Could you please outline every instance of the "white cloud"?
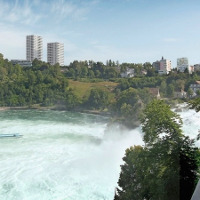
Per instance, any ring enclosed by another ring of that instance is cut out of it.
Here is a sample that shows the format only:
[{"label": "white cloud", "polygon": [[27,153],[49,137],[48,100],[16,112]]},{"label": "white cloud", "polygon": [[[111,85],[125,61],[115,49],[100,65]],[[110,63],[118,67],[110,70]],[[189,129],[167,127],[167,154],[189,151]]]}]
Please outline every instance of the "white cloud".
[{"label": "white cloud", "polygon": [[41,20],[42,15],[34,10],[33,7],[33,3],[30,3],[28,0],[22,1],[15,0],[15,2],[5,1],[0,1],[0,13],[1,21],[5,23],[19,24],[35,24],[40,18]]},{"label": "white cloud", "polygon": [[83,20],[87,18],[87,14],[90,8],[94,3],[92,0],[89,4],[87,3],[80,3],[72,1],[59,0],[49,1],[29,0],[21,1],[15,0],[14,2],[2,0],[0,0],[0,17],[2,22],[7,23],[30,25],[32,26],[38,23],[39,23],[43,24],[44,22],[49,23],[61,22],[63,20]]},{"label": "white cloud", "polygon": [[51,9],[50,10],[52,14],[56,16],[58,20],[67,19],[65,18],[69,19],[82,20],[86,19],[86,15],[88,12],[88,7],[82,4],[77,4],[67,1],[61,0],[57,0],[59,1],[55,1],[50,5]]}]

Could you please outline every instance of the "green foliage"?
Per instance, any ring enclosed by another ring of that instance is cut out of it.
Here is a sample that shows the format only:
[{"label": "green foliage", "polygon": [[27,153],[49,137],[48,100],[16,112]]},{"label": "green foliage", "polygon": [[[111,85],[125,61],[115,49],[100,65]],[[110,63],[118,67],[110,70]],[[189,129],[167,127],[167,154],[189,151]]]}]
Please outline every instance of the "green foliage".
[{"label": "green foliage", "polygon": [[167,92],[166,90],[167,96],[172,98],[174,95],[174,88],[173,84],[169,84],[167,87]]},{"label": "green foliage", "polygon": [[105,65],[101,62],[85,61],[79,61],[75,60],[68,66],[67,67],[68,70],[66,74],[67,77],[73,78],[77,80],[80,78],[98,78],[105,79],[116,78],[120,76],[119,74],[120,72],[118,69],[116,64],[110,60],[107,63],[107,65]]},{"label": "green foliage", "polygon": [[145,151],[141,146],[134,146],[126,150],[126,154],[123,158],[123,160],[125,164],[121,165],[121,170],[120,177],[118,182],[119,188],[118,187],[115,195],[114,200],[127,200],[136,199],[134,200],[140,199],[144,199],[146,196],[147,192],[145,187],[141,187],[145,185],[145,172],[144,165],[147,164],[144,159]]},{"label": "green foliage", "polygon": [[191,199],[191,197],[194,191],[194,189],[197,183],[197,177],[199,173],[200,159],[200,152],[198,148],[196,147],[194,147],[194,140],[191,140],[187,137],[185,137],[182,143],[182,146],[180,152],[180,167],[181,165],[180,172],[180,197],[183,199]]},{"label": "green foliage", "polygon": [[170,110],[170,106],[164,103],[163,101],[159,100],[154,100],[149,104],[147,105],[143,113],[143,118],[141,119],[142,125],[142,131],[145,133],[144,137],[144,141],[147,145],[150,144],[150,145],[162,139],[160,135],[161,135],[162,132],[164,134],[163,138],[167,139],[172,139],[172,137],[180,137],[181,135],[181,127],[182,123],[181,118],[177,114]]},{"label": "green foliage", "polygon": [[150,88],[160,86],[161,83],[163,79],[163,77],[143,77],[141,78],[132,78],[126,79],[126,81],[122,79],[122,80],[119,81],[119,85],[118,88],[120,88],[122,90],[128,89],[130,87],[138,89],[141,89],[149,87]]},{"label": "green foliage", "polygon": [[66,103],[66,107],[71,110],[71,109],[75,109],[80,103],[80,99],[77,97],[78,96],[74,94],[73,90],[70,90],[66,92],[66,97],[65,95]]},{"label": "green foliage", "polygon": [[117,102],[116,109],[120,109],[122,105],[122,104],[126,103],[127,104],[131,104],[129,105],[133,106],[137,103],[139,99],[137,90],[133,89],[134,88],[130,88],[126,90],[125,90],[122,92],[121,93],[118,99],[117,98]]},{"label": "green foliage", "polygon": [[189,138],[182,135],[181,126],[182,123],[180,117],[175,113],[171,111],[169,106],[162,101],[158,100],[155,100],[148,104],[144,111],[144,115],[142,119],[142,129],[144,133],[144,137],[145,147],[137,146],[127,149],[124,159],[124,163],[121,167],[121,171],[118,183],[119,187],[117,187],[114,200],[123,200],[138,199],[155,200],[159,199],[166,200],[175,200],[180,199],[189,200],[193,193],[198,176],[200,155],[199,149],[194,146],[194,140],[190,140]]},{"label": "green foliage", "polygon": [[192,89],[190,87],[187,92],[187,95],[190,99],[192,97],[194,93]]},{"label": "green foliage", "polygon": [[[150,88],[159,88],[162,97],[173,98],[174,98],[174,92],[179,92],[182,90],[188,91],[190,84],[194,83],[195,81],[200,79],[200,76],[194,73],[195,74],[181,73],[177,73],[175,72],[170,74],[166,76],[158,76],[155,72],[154,74],[153,69],[148,63],[146,68],[147,72],[147,75],[142,77],[140,76],[136,76],[136,74],[134,78],[125,79],[121,79],[117,82],[119,82],[118,88],[121,90],[125,90],[129,88],[130,87],[137,89]],[[122,63],[121,68],[122,71],[126,70],[126,66],[130,66],[128,64],[124,65]]]},{"label": "green foliage", "polygon": [[164,95],[162,96],[166,96],[167,85],[165,80],[164,79],[161,83],[160,88],[160,92]]},{"label": "green foliage", "polygon": [[152,97],[149,92],[148,89],[136,89],[130,88],[121,92],[118,92],[118,95],[116,99],[116,102],[112,104],[112,112],[114,113],[115,117],[118,116],[116,121],[120,121],[127,126],[132,128],[139,125],[139,118],[142,113],[144,106],[152,100]]},{"label": "green foliage", "polygon": [[0,64],[0,73],[1,71],[0,80],[1,80],[0,85],[0,106],[28,106],[34,104],[39,104],[45,106],[49,106],[55,104],[62,99],[64,102],[64,98],[68,98],[65,94],[67,90],[68,85],[68,81],[61,72],[59,65],[50,66],[49,64],[35,59],[33,62],[33,68],[23,68],[19,65],[14,66],[9,62],[7,60],[3,60]]},{"label": "green foliage", "polygon": [[189,101],[189,105],[191,109],[195,109],[197,113],[198,112],[200,111],[200,98],[196,98],[196,99]]},{"label": "green foliage", "polygon": [[102,109],[106,108],[109,103],[110,103],[109,100],[109,96],[107,92],[103,90],[99,89],[92,89],[90,92],[89,98],[88,99],[86,103],[89,108],[96,109]]},{"label": "green foliage", "polygon": [[177,81],[176,79],[175,86],[176,91],[179,91],[184,90],[185,84],[186,81],[184,80],[178,79]]}]

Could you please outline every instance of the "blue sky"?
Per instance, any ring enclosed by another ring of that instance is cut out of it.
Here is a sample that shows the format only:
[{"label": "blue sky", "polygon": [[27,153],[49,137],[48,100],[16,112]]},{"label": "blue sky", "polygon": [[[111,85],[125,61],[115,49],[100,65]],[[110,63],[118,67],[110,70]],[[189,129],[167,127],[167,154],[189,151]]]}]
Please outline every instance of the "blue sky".
[{"label": "blue sky", "polygon": [[65,49],[65,64],[68,64],[74,60],[88,60],[101,61],[105,63],[107,59],[118,60],[120,63],[125,62],[142,63],[147,61],[152,62],[159,59],[163,56],[172,61],[172,66],[176,68],[176,59],[180,57],[188,57],[190,65],[200,63],[200,0],[99,0],[19,0],[0,0],[0,52],[3,53],[5,58],[12,59],[26,59],[25,48],[25,41],[26,35],[33,34],[42,36],[44,53],[43,60],[46,60],[46,48],[47,42],[60,42],[64,43]]}]

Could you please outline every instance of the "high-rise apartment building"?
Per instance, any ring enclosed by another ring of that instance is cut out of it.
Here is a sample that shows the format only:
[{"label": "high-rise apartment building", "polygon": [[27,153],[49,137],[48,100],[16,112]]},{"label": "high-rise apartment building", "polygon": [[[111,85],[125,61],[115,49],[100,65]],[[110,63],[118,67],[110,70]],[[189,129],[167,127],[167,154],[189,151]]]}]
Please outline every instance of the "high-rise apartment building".
[{"label": "high-rise apartment building", "polygon": [[56,42],[52,43],[48,43],[47,46],[47,62],[51,64],[51,65],[55,65],[57,63],[61,66],[65,65],[64,64],[64,44]]},{"label": "high-rise apartment building", "polygon": [[157,72],[160,74],[168,74],[171,70],[171,61],[163,58],[162,56],[162,59],[160,61],[160,70]]},{"label": "high-rise apartment building", "polygon": [[178,58],[177,61],[177,70],[181,72],[184,72],[187,68],[189,71],[189,68],[188,59],[185,57],[181,58]]},{"label": "high-rise apartment building", "polygon": [[42,37],[40,36],[33,35],[29,35],[27,36],[26,37],[26,59],[29,61],[33,61],[36,57],[38,60],[42,60],[43,52],[43,46]]},{"label": "high-rise apartment building", "polygon": [[153,62],[153,64],[152,64],[156,71],[158,71],[159,74],[168,74],[171,70],[171,61],[163,58],[162,56],[162,59],[159,61]]}]

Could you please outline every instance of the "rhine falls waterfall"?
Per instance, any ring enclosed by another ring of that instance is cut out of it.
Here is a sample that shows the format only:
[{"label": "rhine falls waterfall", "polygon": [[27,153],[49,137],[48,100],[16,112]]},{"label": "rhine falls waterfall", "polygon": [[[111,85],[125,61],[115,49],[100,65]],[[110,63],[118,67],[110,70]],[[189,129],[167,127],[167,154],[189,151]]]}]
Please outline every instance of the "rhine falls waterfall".
[{"label": "rhine falls waterfall", "polygon": [[[20,110],[15,111],[0,111],[0,133],[19,133],[24,136],[20,138],[0,138],[0,200],[34,200],[38,199],[45,200],[113,200],[114,192],[118,180],[123,157],[126,149],[132,145],[143,145],[141,128],[130,130],[122,130],[117,126],[108,129],[107,124],[109,120],[107,117],[86,114],[58,111]],[[192,138],[196,137],[200,128],[200,114],[192,110],[185,110],[179,113],[183,120],[183,127],[184,133]],[[200,142],[196,144],[200,147]]]}]

